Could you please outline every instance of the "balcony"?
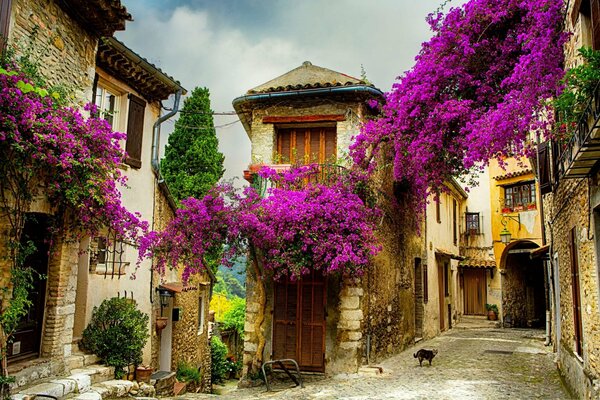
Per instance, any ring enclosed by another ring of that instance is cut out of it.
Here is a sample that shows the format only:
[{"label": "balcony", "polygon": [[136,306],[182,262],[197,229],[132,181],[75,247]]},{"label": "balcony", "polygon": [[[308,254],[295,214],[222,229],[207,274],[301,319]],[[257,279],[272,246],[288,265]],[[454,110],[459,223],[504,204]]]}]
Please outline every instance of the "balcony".
[{"label": "balcony", "polygon": [[556,163],[557,172],[560,178],[579,178],[589,176],[592,170],[600,158],[600,125],[600,86],[598,86],[589,100],[572,136],[564,146],[560,154]]},{"label": "balcony", "polygon": [[[338,177],[347,173],[347,169],[343,166],[332,164],[316,164],[316,167],[314,171],[310,171],[305,174],[303,180],[297,185],[298,189],[310,183],[313,184],[318,184],[329,185],[337,182]],[[273,187],[277,187],[277,183],[271,180],[260,177],[257,173],[260,168],[252,168],[248,171],[244,171],[245,179],[249,181],[252,187],[253,187],[258,191],[261,196],[265,196],[269,188]],[[298,167],[290,164],[275,164],[271,165],[263,165],[262,167],[270,168],[280,173],[283,173],[288,171],[294,167]]]}]

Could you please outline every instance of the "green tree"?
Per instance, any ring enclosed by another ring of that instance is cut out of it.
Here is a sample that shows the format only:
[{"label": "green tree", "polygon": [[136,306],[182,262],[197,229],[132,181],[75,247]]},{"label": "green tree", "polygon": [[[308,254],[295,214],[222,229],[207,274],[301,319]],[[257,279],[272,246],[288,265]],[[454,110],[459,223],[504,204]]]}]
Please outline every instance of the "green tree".
[{"label": "green tree", "polygon": [[210,94],[208,88],[195,88],[185,101],[173,132],[170,136],[165,151],[165,157],[162,161],[161,169],[165,179],[173,195],[178,202],[189,197],[201,199],[214,184],[220,179],[224,172],[223,164],[224,158],[223,154],[218,151],[218,141],[215,130],[210,102]]}]

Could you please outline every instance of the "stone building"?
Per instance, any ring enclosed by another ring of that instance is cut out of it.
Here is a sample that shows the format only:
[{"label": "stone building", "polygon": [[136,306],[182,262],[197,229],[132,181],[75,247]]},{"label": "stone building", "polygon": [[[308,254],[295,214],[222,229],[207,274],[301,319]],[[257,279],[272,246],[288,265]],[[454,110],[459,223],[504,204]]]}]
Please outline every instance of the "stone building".
[{"label": "stone building", "polygon": [[[3,44],[16,49],[18,54],[28,49],[40,62],[40,71],[50,85],[62,85],[75,93],[75,103],[82,104],[91,99],[96,63],[96,51],[100,36],[111,36],[115,31],[125,29],[125,23],[132,18],[119,1],[98,0],[92,2],[62,1],[4,0],[0,7],[0,32]],[[36,280],[34,292],[38,295],[32,297],[33,305],[26,321],[8,349],[10,359],[9,372],[17,376],[17,384],[22,385],[33,379],[62,373],[72,359],[74,348],[72,341],[75,309],[75,294],[77,282],[78,244],[60,237],[54,239],[52,252],[47,251],[47,235],[38,232],[47,232],[48,217],[55,212],[53,205],[41,199],[34,202],[28,212],[38,217],[25,225],[24,230],[36,243],[39,250],[34,256],[36,268],[48,278],[44,281]],[[2,219],[0,223],[0,253],[7,255],[6,238],[11,234],[6,220]],[[0,259],[1,285],[7,288],[10,277],[10,268],[4,258]]]},{"label": "stone building", "polygon": [[[547,248],[543,247],[540,200],[538,183],[535,178],[533,168],[528,160],[506,159],[504,168],[500,167],[497,160],[490,160],[490,201],[492,213],[491,224],[495,262],[499,270],[492,283],[496,287],[501,288],[500,318],[506,327],[544,327],[546,320],[546,297],[545,264],[540,256]],[[510,232],[510,239],[506,236]]]},{"label": "stone building", "polygon": [[[403,194],[402,185],[394,183],[389,170],[382,170],[374,178],[382,193],[384,217],[377,231],[384,248],[360,279],[345,279],[335,276],[324,277],[314,273],[297,282],[266,282],[265,336],[267,341],[263,360],[290,358],[296,359],[302,370],[331,374],[357,371],[361,366],[398,351],[413,342],[415,334],[414,272],[416,259],[422,256],[422,237],[416,236],[414,216],[404,215],[389,199],[395,196],[402,204]],[[251,141],[253,162],[285,168],[291,163],[315,162],[321,164],[331,163],[341,159],[359,130],[360,123],[372,112],[366,103],[370,99],[381,100],[384,96],[379,90],[359,79],[305,62],[300,66],[264,84],[249,90],[246,95],[236,98],[233,104]],[[253,289],[256,277],[249,270],[247,277],[247,308],[243,374],[247,373],[257,347],[257,336],[254,331],[254,322],[259,306]]]},{"label": "stone building", "polygon": [[[599,256],[600,220],[599,153],[598,146],[599,92],[595,91],[588,106],[569,139],[564,143],[549,142],[539,146],[539,172],[540,188],[543,195],[544,223],[545,233],[550,245],[549,253],[552,264],[548,270],[554,324],[552,336],[559,368],[567,383],[579,398],[600,398],[600,261]],[[577,51],[581,46],[600,50],[600,3],[596,0],[566,1],[565,30],[571,33],[565,46],[565,65],[567,69],[582,63]]]},{"label": "stone building", "polygon": [[[119,296],[133,299],[141,311],[151,316],[149,329],[150,339],[143,353],[143,364],[171,372],[181,360],[200,368],[205,381],[202,386],[205,391],[210,389],[210,352],[207,329],[208,304],[212,280],[211,276],[201,276],[184,288],[176,274],[163,282],[152,270],[152,260],[143,260],[136,271],[137,249],[134,244],[112,240],[110,232],[103,232],[99,237],[66,241],[61,237],[56,238],[51,252],[43,245],[45,237],[35,236],[41,247],[36,265],[48,279],[36,283],[36,296],[29,323],[15,333],[13,343],[9,348],[10,372],[17,377],[17,387],[40,378],[59,375],[81,366],[86,357],[78,351],[77,343],[92,314],[93,307],[110,297]],[[122,144],[128,155],[120,167],[129,184],[121,190],[123,204],[127,209],[139,212],[154,230],[163,227],[174,216],[175,204],[159,171],[159,131],[161,122],[175,113],[161,116],[161,101],[174,94],[177,102],[185,91],[179,83],[117,40],[110,37],[116,29],[124,29],[126,21],[132,18],[118,1],[45,1],[12,0],[2,2],[0,17],[2,32],[7,32],[8,44],[21,52],[27,49],[41,60],[41,72],[51,85],[61,84],[74,93],[76,106],[92,101],[115,130],[126,132],[128,137]],[[42,199],[35,202],[30,212],[37,214],[36,223],[24,226],[28,234],[42,231],[47,215],[53,214],[53,205]],[[167,324],[162,330],[158,328],[158,318]],[[7,279],[8,269],[2,266],[3,279]],[[135,271],[136,279],[129,279]]]},{"label": "stone building", "polygon": [[415,259],[415,333],[418,338],[430,338],[449,329],[458,322],[459,317],[463,312],[463,294],[459,272],[459,262],[465,258],[461,255],[460,247],[462,243],[461,217],[465,211],[467,194],[453,178],[446,185],[446,190],[440,193],[437,199],[432,195],[426,209],[425,228],[424,234],[425,246],[423,250],[425,257]]}]

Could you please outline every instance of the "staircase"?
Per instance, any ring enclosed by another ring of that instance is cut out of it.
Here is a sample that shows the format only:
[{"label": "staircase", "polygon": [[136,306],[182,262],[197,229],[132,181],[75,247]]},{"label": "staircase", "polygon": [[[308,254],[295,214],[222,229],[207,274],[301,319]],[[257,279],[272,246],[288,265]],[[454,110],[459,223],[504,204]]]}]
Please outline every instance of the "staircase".
[{"label": "staircase", "polygon": [[452,328],[457,329],[475,329],[496,328],[501,326],[501,323],[498,321],[492,321],[488,320],[486,316],[462,315],[459,322]]}]

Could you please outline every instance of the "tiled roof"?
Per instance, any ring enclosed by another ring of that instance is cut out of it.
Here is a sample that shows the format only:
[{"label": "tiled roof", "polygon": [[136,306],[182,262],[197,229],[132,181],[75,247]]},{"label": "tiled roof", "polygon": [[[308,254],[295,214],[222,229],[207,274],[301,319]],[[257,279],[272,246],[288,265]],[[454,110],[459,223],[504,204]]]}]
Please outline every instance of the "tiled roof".
[{"label": "tiled roof", "polygon": [[497,263],[493,260],[480,259],[470,258],[466,258],[466,259],[462,261],[459,263],[459,267],[470,268],[495,268]]},{"label": "tiled roof", "polygon": [[104,38],[99,42],[97,57],[97,65],[110,74],[120,79],[136,90],[148,101],[164,100],[179,90],[185,91],[179,82],[133,51],[121,42],[116,39],[112,38]]},{"label": "tiled roof", "polygon": [[462,260],[465,258],[464,257],[449,250],[441,248],[436,248],[435,251],[436,254],[449,257],[452,259],[458,260]]},{"label": "tiled roof", "polygon": [[133,21],[132,16],[122,4],[120,0],[58,0],[60,6],[86,29],[93,32],[99,36],[112,36],[116,30],[124,30],[126,21]]},{"label": "tiled roof", "polygon": [[498,181],[499,180],[509,179],[512,178],[526,175],[531,174],[533,173],[532,169],[525,169],[523,170],[507,172],[506,174],[502,175],[495,176],[494,179]]},{"label": "tiled roof", "polygon": [[251,94],[301,90],[333,87],[346,86],[373,86],[366,82],[357,78],[325,68],[314,65],[310,61],[305,61],[302,65],[284,74],[265,83],[250,89],[246,94]]}]

